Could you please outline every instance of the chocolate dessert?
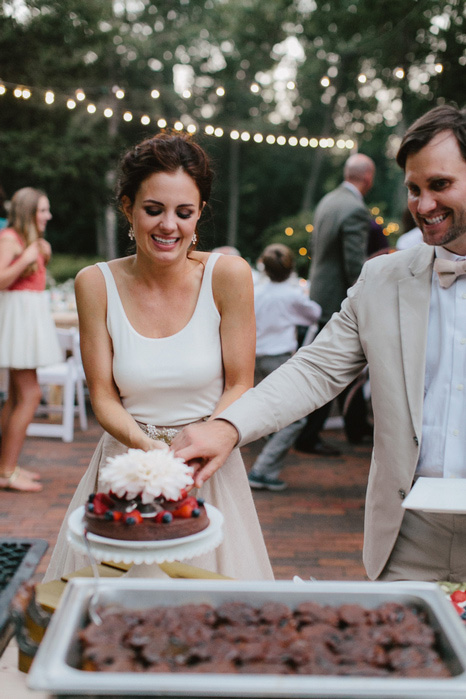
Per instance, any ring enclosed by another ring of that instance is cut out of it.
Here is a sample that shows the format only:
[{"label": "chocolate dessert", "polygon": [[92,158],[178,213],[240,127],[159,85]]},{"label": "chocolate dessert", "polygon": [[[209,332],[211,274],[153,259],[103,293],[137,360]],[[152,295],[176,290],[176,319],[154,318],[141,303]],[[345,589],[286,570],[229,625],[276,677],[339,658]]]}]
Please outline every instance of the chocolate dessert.
[{"label": "chocolate dessert", "polygon": [[101,610],[102,623],[99,627],[92,623],[78,633],[82,651],[80,669],[97,672],[145,672],[334,675],[377,677],[443,678],[452,676],[440,655],[436,633],[429,624],[424,611],[395,602],[388,602],[375,609],[366,609],[356,604],[348,604],[338,607],[322,606],[314,602],[301,603],[293,610],[283,603],[269,602],[257,607],[241,602],[230,601],[215,608],[208,604],[190,604],[137,611],[109,608]]}]

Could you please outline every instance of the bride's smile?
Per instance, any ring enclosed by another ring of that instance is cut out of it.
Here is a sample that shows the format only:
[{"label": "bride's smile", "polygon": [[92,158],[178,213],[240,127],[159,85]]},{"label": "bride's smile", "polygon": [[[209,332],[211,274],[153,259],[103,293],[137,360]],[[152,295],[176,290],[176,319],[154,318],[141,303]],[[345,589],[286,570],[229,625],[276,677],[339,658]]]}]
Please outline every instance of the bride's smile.
[{"label": "bride's smile", "polygon": [[202,210],[199,191],[191,177],[181,170],[173,172],[161,172],[150,175],[142,184],[132,205],[127,198],[123,203],[124,211],[133,227],[138,253],[151,256],[163,261],[169,261],[180,256],[185,256],[193,240],[197,223]]}]

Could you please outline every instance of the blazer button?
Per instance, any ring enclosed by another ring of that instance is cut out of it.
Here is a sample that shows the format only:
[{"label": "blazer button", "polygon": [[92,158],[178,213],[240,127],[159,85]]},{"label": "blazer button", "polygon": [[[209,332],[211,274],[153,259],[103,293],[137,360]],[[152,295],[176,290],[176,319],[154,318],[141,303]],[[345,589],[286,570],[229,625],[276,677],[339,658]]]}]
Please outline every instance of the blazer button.
[{"label": "blazer button", "polygon": [[415,443],[416,446],[419,446],[419,441],[416,435],[414,435],[413,439]]},{"label": "blazer button", "polygon": [[398,490],[399,495],[402,500],[406,497],[406,493],[405,490],[401,489]]}]

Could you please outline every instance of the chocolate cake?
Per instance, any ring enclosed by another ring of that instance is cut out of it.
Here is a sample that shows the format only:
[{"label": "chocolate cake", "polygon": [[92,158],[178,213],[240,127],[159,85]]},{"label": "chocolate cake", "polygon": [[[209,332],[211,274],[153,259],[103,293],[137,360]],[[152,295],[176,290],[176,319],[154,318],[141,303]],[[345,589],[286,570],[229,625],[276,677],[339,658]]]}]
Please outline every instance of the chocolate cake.
[{"label": "chocolate cake", "polygon": [[130,449],[127,453],[108,459],[100,474],[101,491],[90,495],[85,507],[84,524],[87,532],[111,539],[130,541],[159,541],[187,537],[208,528],[209,520],[203,500],[187,494],[187,488],[193,484],[192,469],[181,459],[174,456],[168,448],[147,451]]},{"label": "chocolate cake", "polygon": [[172,606],[136,611],[111,608],[100,610],[102,625],[91,624],[79,632],[82,670],[100,672],[244,673],[264,674],[335,675],[375,677],[450,677],[451,673],[441,658],[436,635],[423,611],[395,602],[388,602],[375,609],[366,609],[356,604],[348,604],[338,607],[322,606],[314,602],[303,602],[293,610],[283,603],[267,602],[257,607],[242,602],[230,601],[215,608],[208,604]]},{"label": "chocolate cake", "polygon": [[85,527],[88,532],[104,537],[114,539],[137,541],[154,541],[174,539],[188,536],[204,530],[209,524],[208,516],[202,499],[186,496],[177,501],[170,501],[160,498],[148,504],[143,504],[139,498],[129,500],[116,497],[113,493],[98,493],[90,495],[85,511]]}]

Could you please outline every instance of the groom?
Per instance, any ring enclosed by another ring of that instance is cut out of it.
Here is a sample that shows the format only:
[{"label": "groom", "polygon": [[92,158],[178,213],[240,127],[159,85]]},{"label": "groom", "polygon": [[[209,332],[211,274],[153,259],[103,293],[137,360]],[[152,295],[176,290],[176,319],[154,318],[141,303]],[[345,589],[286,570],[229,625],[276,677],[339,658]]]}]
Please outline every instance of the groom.
[{"label": "groom", "polygon": [[[276,431],[328,402],[342,391],[368,363],[374,415],[374,446],[367,488],[363,559],[369,578],[381,580],[466,580],[466,515],[431,514],[402,509],[402,502],[417,477],[466,478],[466,262],[466,111],[444,105],[431,110],[407,129],[396,159],[404,171],[410,211],[423,233],[424,243],[407,250],[374,258],[366,263],[356,284],[350,288],[339,313],[335,313],[313,343],[303,348],[255,388],[250,390],[213,421],[186,428],[173,442],[176,453],[187,460],[203,459],[195,477],[198,485],[220,467],[235,444],[242,445]],[[458,262],[460,273],[449,270]]]}]

